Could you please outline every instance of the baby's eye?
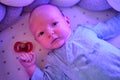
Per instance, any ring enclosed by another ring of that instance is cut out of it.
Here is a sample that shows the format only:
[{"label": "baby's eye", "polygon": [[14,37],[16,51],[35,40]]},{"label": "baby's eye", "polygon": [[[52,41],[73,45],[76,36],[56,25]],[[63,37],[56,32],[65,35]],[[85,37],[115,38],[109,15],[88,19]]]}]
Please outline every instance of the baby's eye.
[{"label": "baby's eye", "polygon": [[53,24],[51,25],[55,26],[59,23],[57,22],[53,22]]},{"label": "baby's eye", "polygon": [[41,36],[45,33],[43,32],[41,32],[40,31],[39,36]]}]

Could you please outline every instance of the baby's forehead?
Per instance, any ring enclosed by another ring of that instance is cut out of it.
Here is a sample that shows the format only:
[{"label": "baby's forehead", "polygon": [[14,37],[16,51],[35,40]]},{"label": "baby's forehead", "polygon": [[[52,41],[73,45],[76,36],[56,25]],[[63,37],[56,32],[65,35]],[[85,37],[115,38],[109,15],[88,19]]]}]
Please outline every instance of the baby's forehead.
[{"label": "baby's forehead", "polygon": [[[30,20],[30,26],[33,26],[31,28],[35,26],[38,27],[40,27],[37,25],[41,23],[44,24],[42,23],[47,24],[43,22],[46,22],[48,20],[54,19],[52,20],[56,19],[55,20],[59,17],[58,21],[62,15],[63,16],[58,8],[53,6],[45,5],[46,6],[41,6],[37,8],[31,13]],[[47,9],[47,10],[46,11],[46,9]],[[48,11],[49,11],[49,12],[48,13]],[[54,17],[54,18],[53,19],[53,17]]]},{"label": "baby's forehead", "polygon": [[[35,12],[32,13],[31,17],[30,17],[30,21],[32,23],[36,22],[36,21],[41,21],[41,22],[45,20],[57,19],[57,18],[60,18],[63,17],[63,16],[59,10],[47,10],[47,11],[44,9],[44,10],[36,10]],[[49,12],[48,12],[49,11]],[[42,21],[41,20],[42,20]]]},{"label": "baby's forehead", "polygon": [[40,6],[36,8],[32,11],[31,16],[40,16],[45,14],[46,15],[52,14],[51,13],[55,15],[56,14],[59,16],[62,14],[59,8],[55,6],[49,5],[44,5]]},{"label": "baby's forehead", "polygon": [[43,13],[47,11],[47,12],[49,11],[53,11],[57,10],[55,11],[59,10],[56,6],[48,5],[44,5],[40,6],[36,8],[32,11],[33,15],[35,13]]}]

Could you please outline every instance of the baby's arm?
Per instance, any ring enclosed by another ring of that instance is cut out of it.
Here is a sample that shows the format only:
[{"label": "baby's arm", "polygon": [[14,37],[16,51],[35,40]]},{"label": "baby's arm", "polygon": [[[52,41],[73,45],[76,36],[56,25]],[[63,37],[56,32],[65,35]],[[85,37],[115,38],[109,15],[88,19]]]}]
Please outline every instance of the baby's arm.
[{"label": "baby's arm", "polygon": [[105,22],[102,22],[93,27],[89,26],[88,27],[97,33],[97,36],[102,39],[107,40],[112,38],[115,37],[120,34],[120,12],[119,14],[113,17],[109,20]]},{"label": "baby's arm", "polygon": [[[20,63],[23,65],[30,76],[31,80],[63,80],[64,78],[64,80],[68,78],[70,78],[64,74],[63,71],[62,71],[57,67],[54,65],[51,64],[53,63],[47,63],[46,66],[42,72],[36,65],[35,62],[35,53],[24,53],[19,57],[20,59]],[[54,60],[54,57],[51,57],[50,55],[49,60],[53,59],[51,60]]]},{"label": "baby's arm", "polygon": [[35,58],[35,53],[31,53],[33,52],[29,53],[24,53],[19,56],[19,60],[22,65],[23,65],[30,77],[32,77],[32,76],[34,72],[37,67],[35,63],[36,57]]},{"label": "baby's arm", "polygon": [[32,80],[43,80],[44,78],[44,72],[43,72],[39,69],[35,63],[36,59],[35,53],[31,52],[32,53],[24,53],[20,56],[19,57],[20,62],[24,67],[29,75],[31,79]]}]

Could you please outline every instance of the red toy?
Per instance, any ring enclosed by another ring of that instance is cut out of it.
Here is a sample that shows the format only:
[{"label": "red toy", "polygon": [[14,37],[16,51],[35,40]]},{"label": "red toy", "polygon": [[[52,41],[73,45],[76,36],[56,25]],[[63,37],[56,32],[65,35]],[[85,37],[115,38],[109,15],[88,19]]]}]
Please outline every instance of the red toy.
[{"label": "red toy", "polygon": [[26,42],[26,43],[18,41],[19,42],[16,42],[14,46],[14,50],[17,52],[27,52],[27,53],[31,51],[32,51],[33,47],[33,44],[30,42]]}]

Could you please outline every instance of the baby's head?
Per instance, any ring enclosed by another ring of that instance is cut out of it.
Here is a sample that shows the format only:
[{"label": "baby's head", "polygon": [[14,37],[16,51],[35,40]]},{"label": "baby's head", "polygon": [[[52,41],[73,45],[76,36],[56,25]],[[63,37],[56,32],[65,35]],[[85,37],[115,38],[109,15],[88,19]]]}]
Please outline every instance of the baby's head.
[{"label": "baby's head", "polygon": [[30,18],[30,28],[35,38],[44,48],[52,50],[53,49],[59,48],[63,45],[64,45],[67,40],[69,37],[71,33],[70,24],[68,18],[64,16],[61,12],[56,6],[50,5],[43,5],[41,6],[40,6],[35,9],[34,10],[31,15]]}]

